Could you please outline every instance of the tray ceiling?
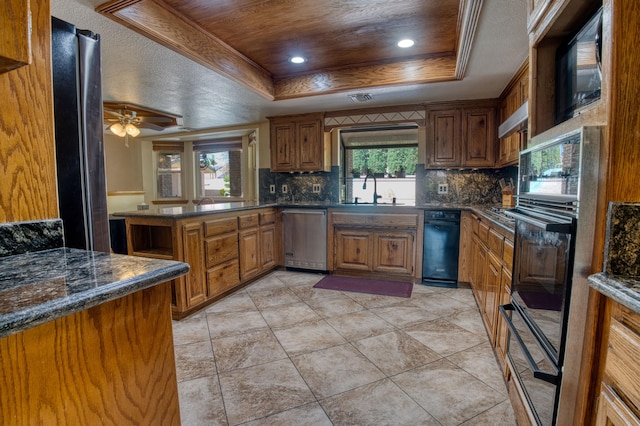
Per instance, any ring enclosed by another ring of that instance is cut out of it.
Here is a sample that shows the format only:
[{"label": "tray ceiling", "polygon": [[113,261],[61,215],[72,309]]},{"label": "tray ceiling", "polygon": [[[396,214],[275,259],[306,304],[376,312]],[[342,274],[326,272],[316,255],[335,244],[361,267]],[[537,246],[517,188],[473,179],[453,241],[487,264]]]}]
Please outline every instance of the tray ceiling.
[{"label": "tray ceiling", "polygon": [[[96,11],[181,54],[239,83],[269,100],[280,100],[371,88],[460,80],[464,75],[483,1],[465,0],[406,0],[399,2],[384,0],[216,0],[116,0],[97,6]],[[415,46],[405,49],[397,47],[395,43],[404,38],[414,39]],[[308,60],[296,66],[288,60],[293,56],[301,56]]]}]

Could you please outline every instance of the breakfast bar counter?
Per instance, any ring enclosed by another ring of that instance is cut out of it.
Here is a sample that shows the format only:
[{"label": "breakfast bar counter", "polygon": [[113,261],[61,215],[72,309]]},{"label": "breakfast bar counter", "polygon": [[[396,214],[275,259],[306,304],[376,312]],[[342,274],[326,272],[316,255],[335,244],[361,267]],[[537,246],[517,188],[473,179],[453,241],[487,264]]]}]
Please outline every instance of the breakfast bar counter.
[{"label": "breakfast bar counter", "polygon": [[6,224],[0,227],[0,377],[0,424],[162,424],[179,425],[180,421],[170,307],[171,297],[169,281],[187,273],[189,265],[180,262],[142,258],[66,248],[61,246],[61,221],[49,221],[43,226],[37,223]]}]

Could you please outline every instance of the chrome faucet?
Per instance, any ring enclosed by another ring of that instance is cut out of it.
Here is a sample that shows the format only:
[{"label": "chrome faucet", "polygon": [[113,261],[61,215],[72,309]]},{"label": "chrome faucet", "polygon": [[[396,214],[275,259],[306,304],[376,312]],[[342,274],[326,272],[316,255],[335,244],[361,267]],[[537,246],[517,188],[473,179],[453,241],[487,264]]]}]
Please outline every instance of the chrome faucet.
[{"label": "chrome faucet", "polygon": [[203,204],[214,204],[214,200],[212,198],[208,197],[204,197],[198,201],[197,206],[199,206]]},{"label": "chrome faucet", "polygon": [[373,200],[373,204],[377,204],[379,198],[381,198],[382,197],[377,194],[377,182],[376,178],[372,173],[368,173],[365,177],[365,178],[362,189],[366,191],[366,184],[368,177],[372,177],[374,181],[374,189]]}]

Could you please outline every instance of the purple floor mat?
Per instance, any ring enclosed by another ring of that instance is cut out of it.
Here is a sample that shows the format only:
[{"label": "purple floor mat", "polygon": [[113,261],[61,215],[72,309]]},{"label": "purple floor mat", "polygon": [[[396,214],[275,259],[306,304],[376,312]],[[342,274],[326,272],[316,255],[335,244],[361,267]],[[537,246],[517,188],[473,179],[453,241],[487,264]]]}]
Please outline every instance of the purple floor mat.
[{"label": "purple floor mat", "polygon": [[413,284],[406,282],[402,282],[357,278],[332,275],[328,275],[318,282],[313,288],[318,288],[372,294],[399,297],[410,298],[413,288]]}]

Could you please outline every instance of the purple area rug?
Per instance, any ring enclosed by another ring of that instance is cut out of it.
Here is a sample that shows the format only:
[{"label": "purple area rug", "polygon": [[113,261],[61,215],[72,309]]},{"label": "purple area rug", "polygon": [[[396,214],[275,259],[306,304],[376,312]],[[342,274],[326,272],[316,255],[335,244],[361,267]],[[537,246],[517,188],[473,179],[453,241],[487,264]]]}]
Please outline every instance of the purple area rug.
[{"label": "purple area rug", "polygon": [[328,275],[319,281],[314,287],[315,288],[354,292],[407,298],[411,298],[413,283],[390,281],[366,279],[360,278],[339,276],[333,275]]}]

